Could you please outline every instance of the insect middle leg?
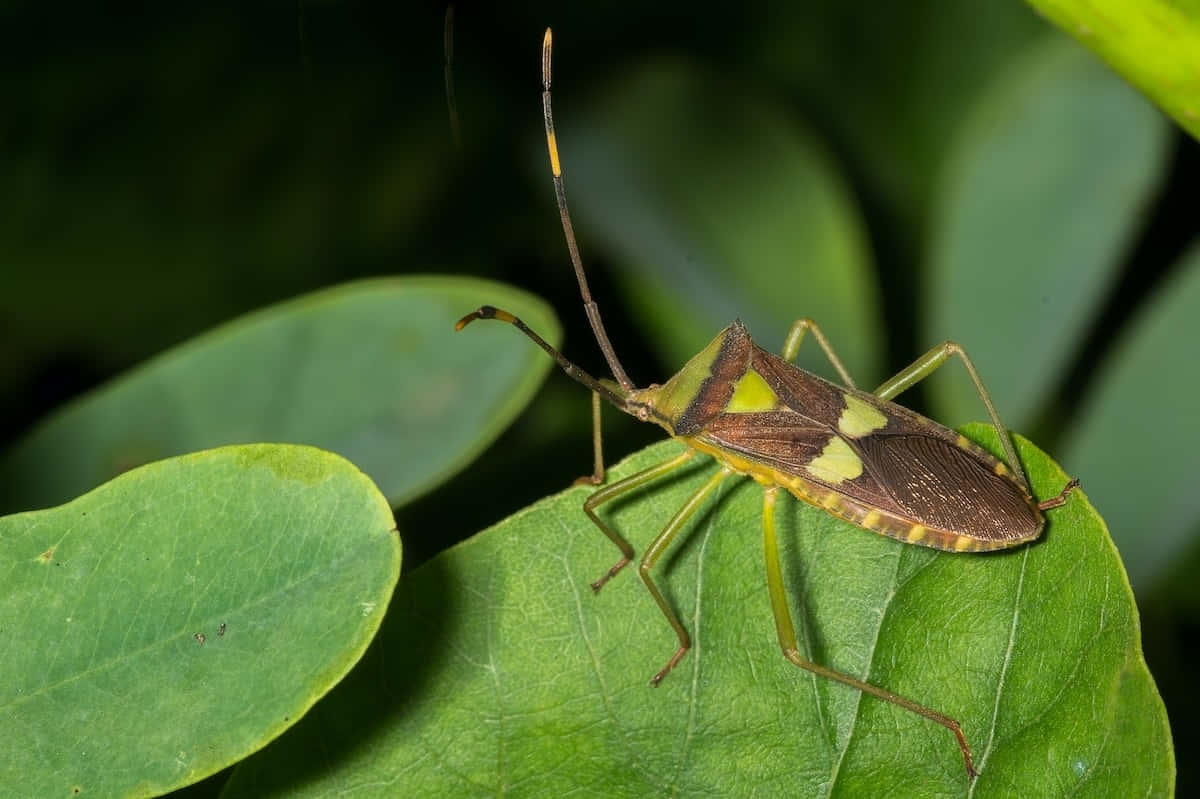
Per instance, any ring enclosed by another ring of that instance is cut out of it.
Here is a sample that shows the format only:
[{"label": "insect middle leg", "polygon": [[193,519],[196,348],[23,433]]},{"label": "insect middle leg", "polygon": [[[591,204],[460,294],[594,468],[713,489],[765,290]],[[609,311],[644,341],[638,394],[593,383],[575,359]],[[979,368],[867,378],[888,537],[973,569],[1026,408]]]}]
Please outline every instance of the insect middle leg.
[{"label": "insect middle leg", "polygon": [[947,340],[929,350],[904,369],[875,389],[874,394],[882,399],[889,400],[926,378],[939,368],[952,356],[957,356],[965,367],[983,403],[1000,440],[1009,467],[1032,495],[1028,479],[1017,456],[1011,439],[979,374],[963,347],[954,341]]},{"label": "insect middle leg", "polygon": [[808,318],[801,318],[794,321],[787,335],[782,351],[782,357],[787,361],[792,362],[797,355],[806,333],[810,331],[820,347],[836,370],[846,386],[856,388],[855,383],[816,322]]},{"label": "insect middle leg", "polygon": [[593,591],[599,591],[607,581],[613,577],[633,559],[635,553],[628,541],[598,516],[595,510],[601,505],[628,493],[667,474],[682,465],[696,454],[696,450],[689,449],[676,457],[653,466],[596,491],[584,502],[583,509],[591,520],[622,552],[622,557],[603,575],[591,584]]},{"label": "insect middle leg", "polygon": [[723,467],[689,498],[645,552],[639,565],[639,573],[644,583],[677,635],[680,646],[666,665],[650,680],[655,687],[679,662],[691,646],[690,636],[676,614],[651,578],[650,571],[678,533],[708,497],[726,477],[733,473],[731,469]]},{"label": "insect middle leg", "polygon": [[816,664],[801,655],[784,588],[775,527],[775,507],[779,488],[765,488],[763,512],[764,552],[768,591],[779,643],[784,656],[789,662],[816,675],[845,685],[908,710],[945,727],[954,734],[960,748],[968,776],[977,776],[971,751],[960,725],[956,720],[901,696],[838,671]]}]

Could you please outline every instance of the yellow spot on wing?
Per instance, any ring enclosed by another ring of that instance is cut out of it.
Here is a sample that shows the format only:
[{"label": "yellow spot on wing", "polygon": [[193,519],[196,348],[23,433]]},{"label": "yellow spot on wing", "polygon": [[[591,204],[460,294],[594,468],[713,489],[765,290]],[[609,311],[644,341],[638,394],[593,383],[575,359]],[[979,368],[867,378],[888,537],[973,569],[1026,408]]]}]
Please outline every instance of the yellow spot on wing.
[{"label": "yellow spot on wing", "polygon": [[920,542],[925,538],[927,530],[924,526],[917,524],[909,528],[905,536],[905,540],[909,543],[916,544]]},{"label": "yellow spot on wing", "polygon": [[744,413],[769,411],[776,407],[778,398],[762,376],[751,368],[736,383],[732,397],[724,410],[729,413]]},{"label": "yellow spot on wing", "polygon": [[830,485],[835,485],[845,480],[853,480],[863,473],[863,465],[861,460],[841,437],[834,435],[829,441],[819,456],[805,466],[806,471],[820,480]]},{"label": "yellow spot on wing", "polygon": [[886,426],[888,421],[886,415],[874,406],[850,394],[844,395],[846,407],[838,419],[838,430],[849,437],[861,437]]}]

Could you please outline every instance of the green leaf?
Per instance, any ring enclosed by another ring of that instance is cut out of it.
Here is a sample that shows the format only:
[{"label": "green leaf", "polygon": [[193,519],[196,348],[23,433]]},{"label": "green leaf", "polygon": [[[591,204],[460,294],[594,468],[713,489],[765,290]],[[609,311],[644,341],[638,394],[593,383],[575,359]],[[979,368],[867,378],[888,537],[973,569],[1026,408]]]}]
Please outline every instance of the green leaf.
[{"label": "green leaf", "polygon": [[[1009,424],[1018,429],[1026,427],[1061,377],[1093,320],[1141,224],[1148,201],[1163,176],[1168,132],[1161,115],[1081,47],[1058,37],[1021,55],[981,98],[957,137],[940,184],[928,278],[931,305],[924,328],[928,343],[951,337],[966,346]],[[979,416],[982,407],[970,381],[956,378],[931,381],[940,418],[956,423]]]},{"label": "green leaf", "polygon": [[190,783],[247,756],[294,723],[356,663],[379,626],[399,573],[400,547],[388,505],[366,476],[340,457],[308,447],[255,445],[202,452],[141,467],[62,507],[0,518],[0,674],[0,781],[7,796],[152,796]]},{"label": "green leaf", "polygon": [[[681,365],[737,317],[746,322],[758,340],[781,344],[794,319],[815,314],[852,373],[866,378],[880,374],[878,295],[861,218],[835,162],[814,132],[802,120],[780,106],[747,94],[746,86],[722,80],[687,62],[663,59],[624,75],[578,120],[561,113],[559,139],[570,198],[581,226],[595,232],[621,268],[628,302],[652,336],[649,342],[669,364]],[[829,365],[805,347],[802,362],[828,373]]]},{"label": "green leaf", "polygon": [[1200,139],[1200,4],[1193,0],[1142,0],[1132,3],[1121,0],[1029,0],[1030,4],[1057,25],[1093,50],[1166,111],[1195,138]]},{"label": "green leaf", "polygon": [[[406,577],[368,661],[293,731],[237,769],[225,797],[290,795],[571,795],[615,797],[728,795],[963,796],[968,787],[959,751],[949,731],[911,713],[810,675],[781,658],[769,608],[761,554],[761,491],[749,480],[729,480],[653,572],[693,636],[694,648],[656,690],[647,681],[677,647],[675,637],[631,566],[594,596],[589,586],[619,554],[581,512],[587,489],[577,488],[544,500],[433,560]],[[974,796],[1166,795],[1173,783],[1173,758],[1165,713],[1141,655],[1138,620],[1129,586],[1104,526],[1080,491],[1053,512],[1042,541],[1010,552],[979,555],[940,553],[875,536],[789,498],[780,503],[782,559],[804,645],[815,659],[948,713],[961,720],[982,771]],[[602,512],[630,536],[639,553],[713,469],[698,463]],[[1058,493],[1067,477],[1048,457],[1024,443],[1021,449],[1039,497]],[[642,451],[613,470],[616,479],[680,451],[674,442]]]},{"label": "green leaf", "polygon": [[1198,243],[1176,268],[1171,279],[1143,309],[1098,378],[1066,446],[1064,461],[1096,497],[1108,520],[1135,587],[1148,589],[1194,542],[1200,522],[1200,493],[1195,490],[1196,476],[1200,471],[1200,419],[1196,411],[1196,397],[1200,395],[1200,373],[1193,367],[1200,334],[1200,247]]},{"label": "green leaf", "polygon": [[441,277],[407,277],[362,281],[311,294],[243,317],[163,354],[62,409],[39,426],[0,461],[0,479],[6,507],[33,508],[61,503],[140,463],[222,444],[273,441],[311,444],[344,455],[370,476],[396,506],[450,477],[490,443],[530,399],[552,362],[520,336],[500,325],[480,325],[456,334],[454,321],[485,302],[513,310],[552,343],[560,341],[560,327],[546,304],[522,291],[488,281]]}]

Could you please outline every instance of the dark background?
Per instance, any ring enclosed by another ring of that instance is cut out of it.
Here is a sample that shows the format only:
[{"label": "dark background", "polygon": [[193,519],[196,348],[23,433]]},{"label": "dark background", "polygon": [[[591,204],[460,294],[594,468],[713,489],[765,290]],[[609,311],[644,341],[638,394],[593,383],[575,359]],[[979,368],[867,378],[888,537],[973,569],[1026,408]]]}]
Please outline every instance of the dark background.
[{"label": "dark background", "polygon": [[[462,144],[452,137],[445,89],[442,4],[354,3],[103,3],[56,6],[9,4],[0,12],[5,108],[0,137],[0,254],[0,444],[8,444],[53,408],[145,359],[241,313],[324,286],[368,275],[420,273],[466,274],[501,279],[548,298],[566,326],[567,352],[592,371],[604,372],[581,310],[562,241],[541,143],[539,50],[545,25],[556,28],[555,96],[560,122],[624,67],[662,53],[680,55],[797,111],[821,136],[841,167],[864,217],[883,295],[889,366],[896,369],[923,348],[910,310],[937,160],[963,107],[1010,54],[1053,31],[1025,5],[1001,2],[969,4],[925,0],[862,15],[825,1],[788,8],[685,4],[455,4],[453,73]],[[398,511],[407,568],[538,498],[559,489],[591,468],[587,394],[556,373],[516,425],[458,480]],[[1085,391],[1130,310],[1158,283],[1197,231],[1194,192],[1200,176],[1197,144],[1175,131],[1168,179],[1147,213],[1145,230],[1048,417],[1070,412],[1071,398]],[[1185,754],[1193,749],[1195,621],[1163,591],[1139,599],[1145,612],[1147,658],[1168,704],[1179,752],[1181,793],[1196,782]],[[657,362],[622,302],[604,254],[581,224],[581,245],[615,345],[635,381],[661,380],[679,365]],[[654,430],[616,419],[606,432],[610,461],[657,437]],[[1036,437],[1053,452],[1053,428]],[[518,468],[522,481],[501,479]]]}]

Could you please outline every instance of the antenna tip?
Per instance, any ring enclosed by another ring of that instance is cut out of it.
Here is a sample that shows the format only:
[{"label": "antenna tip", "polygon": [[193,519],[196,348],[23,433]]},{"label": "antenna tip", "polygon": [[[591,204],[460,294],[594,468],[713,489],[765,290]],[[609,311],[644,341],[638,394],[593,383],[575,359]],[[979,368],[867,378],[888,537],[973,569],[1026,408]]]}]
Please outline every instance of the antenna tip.
[{"label": "antenna tip", "polygon": [[478,309],[461,318],[455,325],[455,330],[460,331],[474,320],[479,319],[494,319],[521,326],[520,320],[515,316],[508,312],[489,305],[483,305]]},{"label": "antenna tip", "polygon": [[542,49],[542,76],[544,89],[548,91],[550,87],[551,73],[552,32],[549,27],[545,31]]}]

